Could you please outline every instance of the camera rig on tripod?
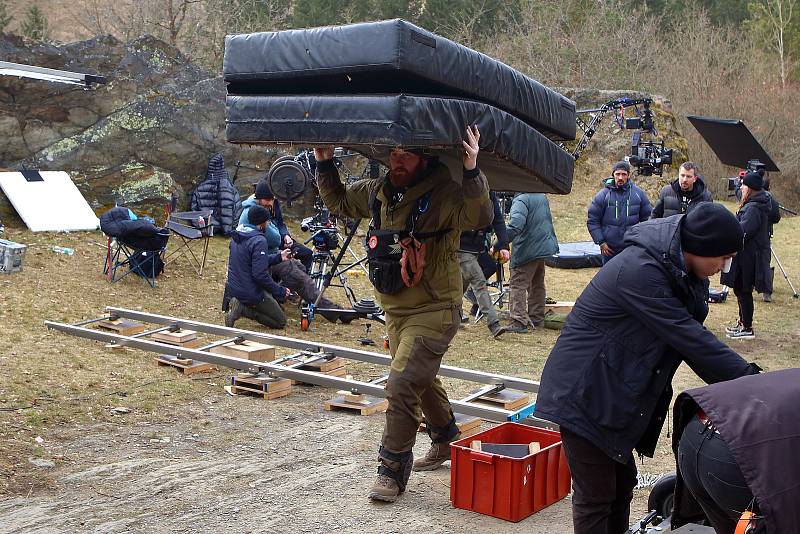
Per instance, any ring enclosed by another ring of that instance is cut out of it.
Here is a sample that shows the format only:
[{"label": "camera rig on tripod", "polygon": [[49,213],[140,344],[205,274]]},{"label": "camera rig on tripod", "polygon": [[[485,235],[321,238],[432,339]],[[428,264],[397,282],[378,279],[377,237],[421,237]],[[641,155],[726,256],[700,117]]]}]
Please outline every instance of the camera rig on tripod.
[{"label": "camera rig on tripod", "polygon": [[[607,102],[597,109],[578,110],[576,120],[578,127],[584,132],[582,137],[572,152],[572,156],[577,160],[596,132],[600,123],[609,112],[614,112],[617,125],[622,129],[636,130],[633,134],[631,144],[631,152],[625,159],[637,170],[638,174],[646,176],[655,175],[662,176],[664,165],[671,165],[673,150],[665,147],[663,139],[657,139],[658,135],[654,122],[651,98],[642,98],[634,99],[627,97],[621,97]],[[635,109],[636,117],[625,118],[625,109],[631,107]],[[588,123],[581,118],[580,114],[591,114],[591,119]],[[638,106],[642,106],[641,112]]]}]

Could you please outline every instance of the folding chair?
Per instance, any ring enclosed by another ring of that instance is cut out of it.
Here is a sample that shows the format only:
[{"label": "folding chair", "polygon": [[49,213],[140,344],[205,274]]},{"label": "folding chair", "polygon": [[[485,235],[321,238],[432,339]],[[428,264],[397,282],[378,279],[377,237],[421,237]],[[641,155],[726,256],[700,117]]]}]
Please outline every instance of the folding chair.
[{"label": "folding chair", "polygon": [[[189,259],[198,276],[202,276],[206,261],[210,238],[213,234],[212,210],[176,212],[170,214],[166,227],[183,241],[178,248],[170,252],[165,259],[165,264],[169,264],[180,256],[184,256]],[[202,240],[199,246],[200,250],[196,255],[191,246],[198,240]]]},{"label": "folding chair", "polygon": [[[104,272],[108,281],[114,283],[124,278],[131,273],[135,273],[145,279],[152,288],[156,286],[156,278],[163,270],[164,265],[163,258],[170,234],[166,228],[156,230],[154,235],[142,240],[133,238],[126,240],[121,237],[107,235],[107,251],[104,268]],[[123,274],[118,276],[118,270],[124,270]]]}]

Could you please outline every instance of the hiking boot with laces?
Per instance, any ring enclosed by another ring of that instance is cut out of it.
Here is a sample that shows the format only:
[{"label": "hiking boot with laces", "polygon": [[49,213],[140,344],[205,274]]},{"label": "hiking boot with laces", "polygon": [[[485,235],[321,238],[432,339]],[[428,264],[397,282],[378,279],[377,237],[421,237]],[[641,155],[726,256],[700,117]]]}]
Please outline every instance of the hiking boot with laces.
[{"label": "hiking boot with laces", "polygon": [[369,493],[369,499],[374,501],[395,502],[402,492],[396,480],[383,474],[378,474]]},{"label": "hiking boot with laces", "polygon": [[746,328],[742,327],[742,328],[734,332],[728,333],[727,336],[728,338],[737,339],[751,339],[755,337],[754,333],[752,328]]},{"label": "hiking boot with laces", "polygon": [[413,471],[430,471],[435,470],[442,466],[444,462],[451,460],[451,451],[449,442],[445,442],[443,443],[432,443],[425,456],[414,461],[413,467]]},{"label": "hiking boot with laces", "polygon": [[229,302],[228,310],[225,314],[224,320],[225,326],[230,328],[234,326],[235,323],[241,316],[244,308],[240,301],[235,297],[232,297]]},{"label": "hiking boot with laces", "polygon": [[726,335],[727,334],[732,334],[742,329],[743,325],[741,321],[742,320],[738,320],[735,326],[729,326],[725,328]]},{"label": "hiking boot with laces", "polygon": [[489,329],[493,337],[496,339],[503,335],[506,331],[506,327],[502,325],[499,321],[497,321],[487,326]]}]

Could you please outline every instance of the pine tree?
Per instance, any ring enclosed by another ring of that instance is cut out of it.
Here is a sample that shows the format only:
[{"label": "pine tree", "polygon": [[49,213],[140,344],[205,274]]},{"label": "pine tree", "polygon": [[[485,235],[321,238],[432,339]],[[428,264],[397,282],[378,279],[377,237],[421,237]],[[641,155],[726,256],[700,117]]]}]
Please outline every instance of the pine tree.
[{"label": "pine tree", "polygon": [[41,10],[36,5],[32,5],[28,11],[25,19],[22,24],[22,35],[32,40],[39,41],[43,41],[47,39],[49,35],[49,26],[47,18]]}]

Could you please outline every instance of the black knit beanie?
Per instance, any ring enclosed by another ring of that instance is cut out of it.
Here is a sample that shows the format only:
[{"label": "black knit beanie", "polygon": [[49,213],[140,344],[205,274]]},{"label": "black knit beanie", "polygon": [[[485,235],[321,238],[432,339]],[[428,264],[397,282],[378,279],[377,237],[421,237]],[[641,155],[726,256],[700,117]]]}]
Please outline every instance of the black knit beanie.
[{"label": "black knit beanie", "polygon": [[631,170],[631,167],[629,163],[625,161],[617,161],[619,162],[615,163],[612,169],[612,175],[614,174],[613,173],[619,170],[623,170],[628,173],[630,174]]},{"label": "black knit beanie", "polygon": [[743,177],[742,183],[747,186],[751,189],[758,191],[764,189],[764,182],[763,178],[761,174],[757,172],[749,172]]},{"label": "black knit beanie", "polygon": [[271,199],[275,198],[275,196],[271,189],[269,185],[265,180],[262,180],[257,183],[255,190],[255,199]]},{"label": "black knit beanie", "polygon": [[688,212],[681,222],[681,242],[683,251],[705,257],[714,257],[725,256],[740,251],[743,245],[743,230],[739,222],[733,214],[721,204],[708,202],[702,202]]},{"label": "black knit beanie", "polygon": [[267,221],[269,217],[268,211],[263,207],[258,205],[254,205],[249,208],[248,215],[248,223],[254,226],[257,226]]}]

